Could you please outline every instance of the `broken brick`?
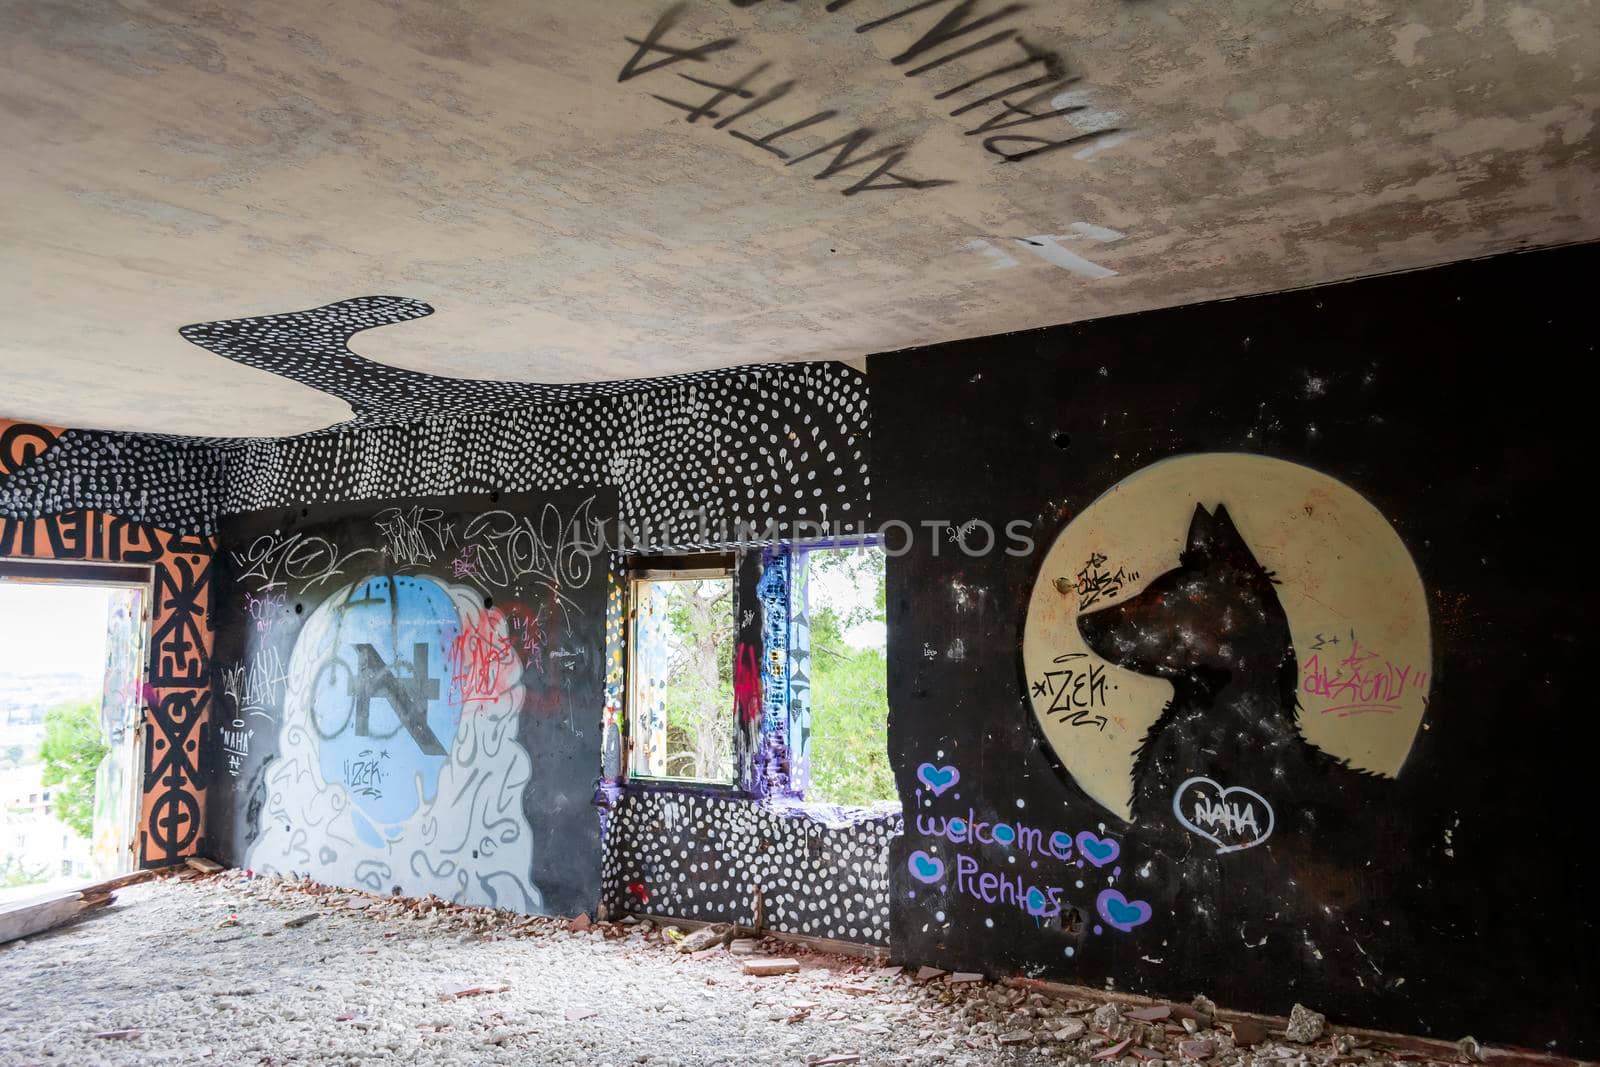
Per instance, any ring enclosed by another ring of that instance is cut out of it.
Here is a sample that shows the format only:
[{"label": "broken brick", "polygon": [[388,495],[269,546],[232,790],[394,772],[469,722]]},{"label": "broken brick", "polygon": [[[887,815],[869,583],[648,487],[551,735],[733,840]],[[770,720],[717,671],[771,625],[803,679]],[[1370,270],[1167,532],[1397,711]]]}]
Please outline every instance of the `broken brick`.
[{"label": "broken brick", "polygon": [[1114,1060],[1121,1056],[1133,1043],[1133,1038],[1127,1038],[1095,1054],[1091,1059],[1096,1060]]},{"label": "broken brick", "polygon": [[1239,1019],[1230,1023],[1235,1045],[1250,1047],[1260,1045],[1268,1039],[1269,1034],[1266,1027],[1252,1020]]},{"label": "broken brick", "polygon": [[1150,1022],[1161,1021],[1169,1018],[1172,1014],[1172,1008],[1168,1005],[1157,1005],[1128,1011],[1122,1013],[1124,1018]]},{"label": "broken brick", "polygon": [[746,960],[742,967],[744,973],[751,976],[766,977],[797,973],[802,969],[799,963],[796,959],[772,957]]},{"label": "broken brick", "polygon": [[467,987],[442,994],[440,999],[446,1001],[506,992],[510,989],[510,985],[495,985],[493,986],[477,986]]}]

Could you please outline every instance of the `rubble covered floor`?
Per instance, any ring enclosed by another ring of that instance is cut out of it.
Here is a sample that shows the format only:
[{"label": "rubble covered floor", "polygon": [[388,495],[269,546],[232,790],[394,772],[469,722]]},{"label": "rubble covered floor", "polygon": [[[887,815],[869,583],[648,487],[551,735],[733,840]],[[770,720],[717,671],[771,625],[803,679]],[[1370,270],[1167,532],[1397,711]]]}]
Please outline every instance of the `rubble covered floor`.
[{"label": "rubble covered floor", "polygon": [[[908,972],[771,942],[744,942],[688,955],[650,923],[588,925],[375,896],[230,872],[206,878],[165,878],[120,891],[116,905],[88,920],[0,949],[0,1064],[325,1065],[366,1064],[790,1064],[1113,1064],[1124,1067],[1185,1062],[1262,1064],[1392,1062],[1394,1053],[1331,1031],[1311,1046],[1294,1044],[1280,1033],[1238,1034],[1261,1044],[1237,1050],[1231,1026],[1210,1024],[1209,1005],[1138,1008],[1047,996],[963,976]],[[797,958],[801,972],[764,978],[745,974],[743,965],[765,955]]]}]

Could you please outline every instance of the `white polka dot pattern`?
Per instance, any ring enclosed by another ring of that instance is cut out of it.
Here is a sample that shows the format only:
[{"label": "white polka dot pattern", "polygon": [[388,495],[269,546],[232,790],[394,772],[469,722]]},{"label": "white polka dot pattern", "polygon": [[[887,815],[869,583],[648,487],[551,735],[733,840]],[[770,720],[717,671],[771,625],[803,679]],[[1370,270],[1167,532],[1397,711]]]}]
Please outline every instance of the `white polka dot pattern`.
[{"label": "white polka dot pattern", "polygon": [[793,808],[775,809],[751,800],[665,792],[624,794],[609,817],[602,874],[602,899],[608,911],[633,911],[694,920],[752,925],[756,889],[762,890],[768,928],[779,932],[878,945],[889,944],[889,842],[901,833],[902,817],[899,813],[865,816],[840,824]]}]

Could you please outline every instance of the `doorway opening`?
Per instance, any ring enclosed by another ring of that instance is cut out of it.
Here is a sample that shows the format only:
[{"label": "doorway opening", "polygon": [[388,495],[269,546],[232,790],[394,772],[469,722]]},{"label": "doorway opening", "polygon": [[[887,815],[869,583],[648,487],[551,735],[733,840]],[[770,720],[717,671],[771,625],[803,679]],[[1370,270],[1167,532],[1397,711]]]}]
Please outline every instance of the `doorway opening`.
[{"label": "doorway opening", "polygon": [[152,575],[149,567],[0,559],[0,903],[33,897],[133,871],[135,831],[141,800],[142,715]]}]

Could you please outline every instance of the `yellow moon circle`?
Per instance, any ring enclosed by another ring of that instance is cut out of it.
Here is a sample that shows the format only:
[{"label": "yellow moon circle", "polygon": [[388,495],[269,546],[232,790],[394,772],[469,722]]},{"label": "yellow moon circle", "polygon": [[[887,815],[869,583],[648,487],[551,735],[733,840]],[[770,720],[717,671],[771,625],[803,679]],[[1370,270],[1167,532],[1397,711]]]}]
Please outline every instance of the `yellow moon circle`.
[{"label": "yellow moon circle", "polygon": [[1395,530],[1365,498],[1342,482],[1302,465],[1250,454],[1208,453],[1176,457],[1148,466],[1116,484],[1070,521],[1047,552],[1032,591],[1022,640],[1029,699],[1043,736],[1066,771],[1089,796],[1122,819],[1131,819],[1132,771],[1137,750],[1173,693],[1168,681],[1134,673],[1097,657],[1079,635],[1078,616],[1135,595],[1156,577],[1177,567],[1195,508],[1223,505],[1260,564],[1275,575],[1296,652],[1300,730],[1307,741],[1363,770],[1394,777],[1405,761],[1425,713],[1432,673],[1430,625],[1425,591],[1416,565]]}]

